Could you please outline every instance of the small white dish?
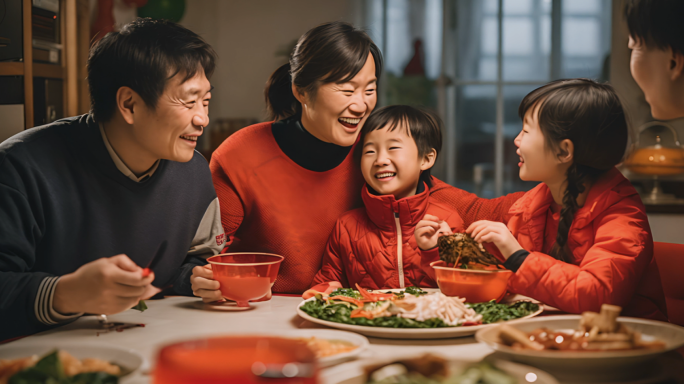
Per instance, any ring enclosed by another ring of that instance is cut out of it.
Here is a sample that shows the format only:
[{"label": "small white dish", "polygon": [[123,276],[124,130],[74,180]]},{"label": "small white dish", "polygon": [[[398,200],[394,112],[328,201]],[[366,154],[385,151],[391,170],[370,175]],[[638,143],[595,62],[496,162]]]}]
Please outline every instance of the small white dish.
[{"label": "small white dish", "polygon": [[193,304],[196,308],[205,310],[214,311],[246,311],[251,310],[256,307],[252,305],[245,307],[239,307],[236,302],[230,301],[226,301],[215,303],[205,303],[200,300],[193,302]]},{"label": "small white dish", "polygon": [[288,338],[309,338],[314,337],[320,339],[345,341],[357,346],[354,350],[318,359],[319,367],[327,367],[357,358],[360,355],[368,348],[369,342],[367,338],[356,333],[337,330],[319,329],[300,329],[298,330],[287,330],[268,332],[268,334],[272,334],[276,336]]},{"label": "small white dish", "polygon": [[55,344],[27,345],[15,346],[10,343],[0,347],[0,359],[5,360],[23,358],[36,355],[40,358],[57,349],[66,351],[73,356],[79,359],[90,358],[95,358],[103,360],[121,367],[122,371],[122,378],[131,375],[140,369],[145,363],[144,358],[135,350],[112,346],[104,345],[65,343]]}]

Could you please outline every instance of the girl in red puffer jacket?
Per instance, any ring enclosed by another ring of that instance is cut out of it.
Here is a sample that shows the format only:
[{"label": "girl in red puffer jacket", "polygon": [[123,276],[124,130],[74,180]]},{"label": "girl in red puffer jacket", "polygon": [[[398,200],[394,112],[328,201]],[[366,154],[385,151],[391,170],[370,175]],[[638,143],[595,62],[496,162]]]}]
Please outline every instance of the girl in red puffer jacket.
[{"label": "girl in red puffer jacket", "polygon": [[434,164],[441,146],[441,127],[438,119],[425,111],[409,106],[395,105],[380,109],[369,117],[362,130],[357,150],[366,184],[361,192],[365,207],[348,212],[338,220],[328,242],[321,269],[313,280],[314,289],[308,292],[331,290],[335,286],[353,287],[357,284],[364,288],[373,289],[403,288],[408,286],[427,287],[436,287],[436,283],[421,267],[420,251],[414,233],[416,226],[426,215],[437,223],[437,228],[424,236],[428,241],[435,241],[440,233],[448,234],[464,230],[463,220],[454,210],[430,201],[429,190],[434,185],[429,170]]},{"label": "girl in red puffer jacket", "polygon": [[623,306],[622,315],[666,320],[664,299],[657,268],[653,256],[653,242],[644,206],[634,187],[615,167],[623,158],[628,138],[628,127],[619,99],[611,86],[584,79],[554,81],[528,94],[520,104],[519,115],[523,121],[523,130],[515,140],[520,158],[520,179],[528,181],[542,181],[539,185],[528,192],[511,207],[506,224],[487,221],[476,221],[466,230],[478,241],[495,243],[505,260],[504,265],[515,272],[508,284],[510,291],[532,297],[569,313],[598,312],[603,303]]}]

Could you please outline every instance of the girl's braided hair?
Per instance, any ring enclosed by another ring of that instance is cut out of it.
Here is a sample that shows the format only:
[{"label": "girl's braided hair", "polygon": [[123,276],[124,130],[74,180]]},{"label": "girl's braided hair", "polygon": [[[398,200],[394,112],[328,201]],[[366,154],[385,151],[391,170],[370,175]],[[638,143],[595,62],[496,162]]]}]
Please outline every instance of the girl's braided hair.
[{"label": "girl's braided hair", "polygon": [[579,208],[577,201],[578,196],[585,191],[586,184],[595,180],[602,174],[621,162],[626,150],[629,135],[625,114],[619,99],[612,86],[588,79],[556,80],[533,91],[524,98],[519,108],[519,115],[522,120],[528,110],[534,110],[539,103],[539,126],[545,138],[546,147],[558,154],[560,142],[566,139],[572,140],[574,146],[573,161],[566,174],[567,185],[563,198],[563,202],[555,245],[551,252],[551,257],[568,262],[571,261],[572,254],[567,244],[568,236],[575,214]]}]

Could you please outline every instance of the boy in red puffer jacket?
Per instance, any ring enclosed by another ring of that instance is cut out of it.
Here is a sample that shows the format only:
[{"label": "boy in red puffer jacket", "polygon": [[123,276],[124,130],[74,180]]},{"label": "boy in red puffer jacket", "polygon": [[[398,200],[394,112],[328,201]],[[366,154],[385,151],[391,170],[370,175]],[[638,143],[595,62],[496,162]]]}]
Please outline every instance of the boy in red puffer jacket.
[{"label": "boy in red puffer jacket", "polygon": [[313,288],[305,293],[305,297],[315,293],[329,291],[337,287],[353,287],[357,284],[365,289],[381,289],[402,288],[410,286],[425,287],[436,287],[436,283],[421,267],[420,249],[414,234],[416,226],[425,217],[433,219],[436,225],[418,241],[436,242],[438,235],[464,231],[464,223],[459,214],[445,206],[430,201],[429,190],[433,185],[429,170],[434,164],[441,146],[442,139],[439,119],[427,112],[410,106],[395,105],[380,109],[369,117],[362,130],[357,154],[366,183],[361,192],[365,207],[347,212],[337,222],[326,247],[321,269],[314,278]]}]

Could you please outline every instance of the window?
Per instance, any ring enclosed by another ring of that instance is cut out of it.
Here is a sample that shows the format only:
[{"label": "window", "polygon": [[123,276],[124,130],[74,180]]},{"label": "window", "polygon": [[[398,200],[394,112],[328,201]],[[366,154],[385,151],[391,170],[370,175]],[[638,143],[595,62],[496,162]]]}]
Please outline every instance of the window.
[{"label": "window", "polygon": [[[383,51],[387,64],[381,104],[394,104],[403,100],[395,94],[418,94],[423,96],[407,100],[437,108],[445,121],[446,131],[444,147],[441,157],[442,167],[435,173],[453,185],[489,198],[516,191],[527,190],[537,184],[522,182],[518,176],[518,158],[513,141],[523,126],[516,114],[520,101],[530,91],[554,79],[584,77],[607,81],[610,52],[611,0],[370,0],[367,5],[369,31]],[[405,69],[414,52],[411,48],[417,39],[423,39],[425,78],[431,87],[428,93],[411,91],[419,88],[416,82],[410,83]]]}]

